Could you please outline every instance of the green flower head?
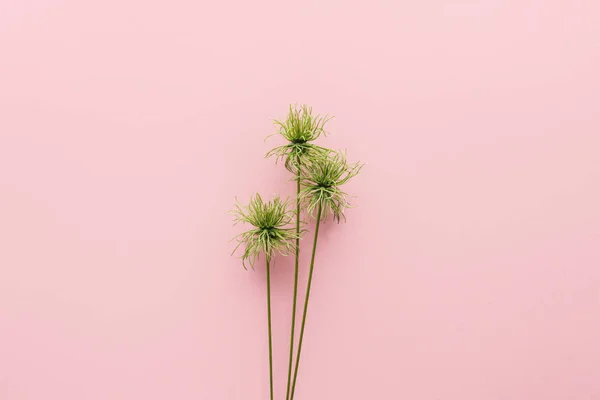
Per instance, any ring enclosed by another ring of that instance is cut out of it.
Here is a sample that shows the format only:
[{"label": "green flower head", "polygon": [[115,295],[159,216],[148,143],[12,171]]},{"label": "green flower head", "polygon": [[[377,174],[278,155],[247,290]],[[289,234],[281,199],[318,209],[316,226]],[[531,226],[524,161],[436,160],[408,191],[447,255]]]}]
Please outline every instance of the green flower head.
[{"label": "green flower head", "polygon": [[346,220],[344,213],[345,209],[351,206],[346,194],[339,188],[352,178],[358,174],[363,165],[359,163],[348,163],[344,152],[337,151],[315,158],[311,164],[305,167],[301,182],[304,187],[300,192],[299,196],[306,206],[309,215],[314,216],[314,212],[320,205],[321,209],[321,219],[325,220],[331,212],[335,221],[340,222],[342,218]]},{"label": "green flower head", "polygon": [[295,215],[290,209],[290,200],[282,200],[276,195],[270,202],[264,202],[259,193],[251,197],[248,205],[243,205],[237,202],[231,212],[234,216],[235,224],[241,222],[250,224],[255,227],[233,238],[239,242],[232,254],[242,245],[244,245],[244,251],[241,257],[245,268],[246,261],[253,267],[255,262],[263,252],[269,261],[277,254],[286,255],[295,250],[295,241],[298,236],[294,227],[287,228]]},{"label": "green flower head", "polygon": [[307,165],[311,163],[313,159],[328,152],[329,150],[311,143],[322,135],[325,136],[327,133],[324,128],[325,125],[331,118],[327,116],[313,115],[311,107],[305,105],[299,106],[295,106],[291,105],[287,119],[284,122],[276,120],[274,122],[279,131],[270,136],[280,134],[288,143],[282,146],[274,148],[266,154],[266,157],[276,156],[277,160],[281,159],[285,159],[285,167],[290,171],[296,173],[300,165]]}]

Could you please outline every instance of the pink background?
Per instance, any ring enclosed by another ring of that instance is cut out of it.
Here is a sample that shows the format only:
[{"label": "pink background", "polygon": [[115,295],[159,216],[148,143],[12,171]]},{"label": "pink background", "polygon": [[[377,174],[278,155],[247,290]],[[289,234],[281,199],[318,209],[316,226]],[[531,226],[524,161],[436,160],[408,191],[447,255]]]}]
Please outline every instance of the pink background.
[{"label": "pink background", "polygon": [[[320,144],[348,149],[350,157],[368,164],[347,190],[359,196],[346,225],[326,224],[319,249],[297,399],[525,400],[600,399],[600,7],[596,0],[487,0],[236,2],[109,0],[2,0],[0,7],[0,400],[264,399],[268,398],[264,269],[247,273],[230,254],[234,232],[228,211],[236,195],[245,201],[253,191],[292,193],[285,170],[261,156],[279,140],[262,141],[273,130],[269,118],[284,117],[289,102],[310,103],[317,111],[337,116],[329,125],[332,135]],[[292,270],[290,259],[280,259],[273,274],[277,399],[284,398]]]}]

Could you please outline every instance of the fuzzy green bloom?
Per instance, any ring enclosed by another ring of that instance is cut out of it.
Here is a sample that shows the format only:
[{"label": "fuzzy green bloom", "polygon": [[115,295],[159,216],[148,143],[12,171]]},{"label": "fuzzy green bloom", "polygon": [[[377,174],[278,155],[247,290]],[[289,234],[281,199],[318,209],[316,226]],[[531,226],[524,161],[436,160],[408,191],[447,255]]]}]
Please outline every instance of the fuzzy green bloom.
[{"label": "fuzzy green bloom", "polygon": [[295,241],[298,236],[294,227],[287,228],[295,215],[290,209],[290,200],[282,200],[276,195],[270,202],[264,202],[259,193],[251,197],[248,205],[243,205],[237,202],[231,212],[235,217],[235,224],[241,222],[251,224],[255,228],[242,233],[234,238],[238,243],[232,254],[242,245],[244,245],[244,251],[241,257],[245,268],[246,260],[253,267],[256,260],[263,252],[269,261],[278,253],[282,255],[295,251]]},{"label": "fuzzy green bloom", "polygon": [[304,173],[302,174],[301,183],[304,187],[298,195],[305,205],[309,215],[314,216],[314,212],[320,204],[322,208],[321,219],[325,220],[331,212],[335,221],[346,220],[344,213],[345,209],[351,207],[346,193],[341,190],[340,187],[358,174],[363,165],[359,163],[348,163],[344,152],[337,151],[315,158],[311,164],[303,168]]},{"label": "fuzzy green bloom", "polygon": [[287,118],[284,122],[276,120],[274,122],[279,131],[270,136],[279,134],[289,142],[285,145],[275,148],[268,152],[265,157],[276,156],[277,160],[284,159],[286,169],[294,173],[298,172],[298,165],[309,165],[314,158],[327,153],[329,150],[311,143],[322,135],[325,136],[327,133],[324,128],[325,125],[331,118],[327,116],[313,115],[311,107],[305,105],[299,106],[291,106]]}]

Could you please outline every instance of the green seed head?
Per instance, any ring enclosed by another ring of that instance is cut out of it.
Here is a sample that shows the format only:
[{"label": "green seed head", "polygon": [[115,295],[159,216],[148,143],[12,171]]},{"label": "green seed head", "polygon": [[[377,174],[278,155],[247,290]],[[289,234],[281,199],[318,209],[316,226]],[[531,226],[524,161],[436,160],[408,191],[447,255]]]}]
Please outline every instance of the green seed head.
[{"label": "green seed head", "polygon": [[274,135],[280,134],[288,143],[282,146],[277,147],[268,152],[266,157],[275,156],[277,160],[281,159],[285,159],[285,167],[290,171],[296,173],[301,165],[307,165],[311,163],[313,159],[328,152],[329,150],[310,143],[323,135],[324,137],[327,133],[324,128],[325,125],[331,118],[327,116],[321,116],[312,112],[312,107],[304,105],[300,106],[295,106],[291,105],[287,119],[284,121],[275,120],[274,123],[277,127],[277,131]]},{"label": "green seed head", "polygon": [[258,193],[251,197],[247,206],[237,202],[231,212],[234,216],[235,224],[242,222],[251,224],[254,228],[242,233],[234,238],[238,243],[233,253],[244,244],[244,251],[241,257],[245,269],[247,261],[253,267],[255,262],[263,252],[269,261],[277,254],[286,255],[295,250],[296,230],[292,227],[288,227],[295,215],[291,210],[289,200],[282,200],[276,195],[270,202],[265,202]]},{"label": "green seed head", "polygon": [[301,182],[304,187],[298,195],[305,205],[309,215],[314,216],[314,212],[320,204],[322,208],[321,219],[325,220],[331,212],[333,216],[334,220],[340,221],[342,218],[346,220],[344,213],[345,209],[351,207],[348,199],[348,195],[339,188],[346,183],[352,178],[358,174],[363,165],[359,163],[347,163],[345,152],[333,152],[317,157],[308,165],[304,167]]}]

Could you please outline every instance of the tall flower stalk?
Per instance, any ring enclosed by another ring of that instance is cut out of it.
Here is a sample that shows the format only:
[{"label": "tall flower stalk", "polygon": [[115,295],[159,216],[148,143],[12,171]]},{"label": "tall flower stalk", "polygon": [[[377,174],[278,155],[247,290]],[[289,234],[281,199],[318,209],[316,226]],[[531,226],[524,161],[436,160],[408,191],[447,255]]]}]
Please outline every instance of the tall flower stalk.
[{"label": "tall flower stalk", "polygon": [[293,400],[297,381],[297,377],[305,329],[309,301],[313,277],[315,258],[320,222],[326,220],[330,214],[338,223],[342,219],[346,220],[344,210],[350,206],[346,193],[339,188],[357,175],[362,167],[361,163],[348,163],[344,152],[334,152],[319,157],[304,168],[305,172],[300,180],[304,187],[297,198],[305,204],[308,214],[313,216],[316,210],[316,224],[308,279],[296,358],[292,385],[289,394],[289,400]]},{"label": "tall flower stalk", "polygon": [[274,399],[273,386],[273,361],[271,315],[271,304],[270,271],[271,264],[276,254],[286,255],[296,250],[300,234],[297,230],[288,227],[292,221],[294,214],[290,209],[290,200],[281,200],[277,195],[269,202],[263,201],[260,194],[252,196],[248,205],[236,203],[232,212],[236,224],[241,222],[251,224],[254,228],[242,233],[235,238],[238,242],[234,252],[243,244],[244,250],[241,256],[244,269],[247,261],[254,270],[254,264],[261,254],[264,254],[266,261],[267,297],[268,331],[269,354],[270,400]]},{"label": "tall flower stalk", "polygon": [[288,117],[285,121],[274,120],[278,130],[275,135],[280,134],[288,143],[273,149],[267,153],[266,157],[274,156],[285,161],[285,167],[293,174],[297,184],[296,201],[296,232],[294,278],[289,356],[288,375],[286,393],[286,400],[290,397],[294,344],[299,266],[301,211],[300,195],[303,166],[310,166],[315,158],[325,155],[329,150],[311,143],[322,135],[327,134],[324,128],[325,124],[330,118],[326,116],[313,115],[311,106],[290,106]]}]

